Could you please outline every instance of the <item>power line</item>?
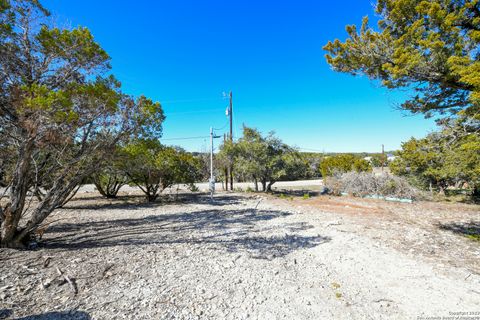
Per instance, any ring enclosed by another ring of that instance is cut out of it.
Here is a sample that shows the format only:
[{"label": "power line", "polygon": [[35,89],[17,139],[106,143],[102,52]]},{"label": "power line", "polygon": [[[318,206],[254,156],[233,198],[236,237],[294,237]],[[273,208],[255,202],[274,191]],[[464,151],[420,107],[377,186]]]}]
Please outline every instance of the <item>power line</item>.
[{"label": "power line", "polygon": [[189,99],[177,100],[173,100],[161,101],[160,99],[161,104],[165,104],[167,103],[171,104],[178,103],[199,102],[204,101],[216,101],[223,100],[223,98],[200,98],[196,99]]},{"label": "power line", "polygon": [[227,121],[224,126],[223,126],[220,128],[212,128],[215,130],[219,131],[224,129],[228,126],[229,122]]},{"label": "power line", "polygon": [[193,114],[202,113],[208,113],[216,111],[220,111],[223,109],[209,109],[205,110],[195,111],[177,112],[171,112],[165,111],[165,113],[167,116],[176,115]]},{"label": "power line", "polygon": [[167,139],[160,138],[160,141],[164,141],[179,140],[187,140],[202,139],[209,138],[209,136],[197,136],[195,137],[186,137],[170,138],[165,138]]}]

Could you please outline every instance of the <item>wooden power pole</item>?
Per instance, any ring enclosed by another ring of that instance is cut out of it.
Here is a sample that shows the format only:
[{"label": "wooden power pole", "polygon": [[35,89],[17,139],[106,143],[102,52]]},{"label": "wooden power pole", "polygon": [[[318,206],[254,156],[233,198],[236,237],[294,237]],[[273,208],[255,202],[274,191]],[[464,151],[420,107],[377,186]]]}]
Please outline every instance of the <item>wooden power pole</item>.
[{"label": "wooden power pole", "polygon": [[[229,137],[231,142],[233,143],[233,98],[232,91],[230,91],[229,96],[230,100],[229,105],[229,114],[230,120],[229,118],[230,126],[230,135]],[[232,192],[234,190],[233,181],[233,159],[229,159],[231,160],[229,171],[230,175],[230,188]]]},{"label": "wooden power pole", "polygon": [[[229,178],[228,171],[229,169],[226,165],[224,168],[224,175],[225,181],[224,190],[227,191],[228,191]],[[224,146],[225,144],[225,143],[227,139],[226,135],[228,134],[224,133]]]},{"label": "wooden power pole", "polygon": [[382,172],[384,171],[385,163],[385,155],[384,144],[382,144]]}]

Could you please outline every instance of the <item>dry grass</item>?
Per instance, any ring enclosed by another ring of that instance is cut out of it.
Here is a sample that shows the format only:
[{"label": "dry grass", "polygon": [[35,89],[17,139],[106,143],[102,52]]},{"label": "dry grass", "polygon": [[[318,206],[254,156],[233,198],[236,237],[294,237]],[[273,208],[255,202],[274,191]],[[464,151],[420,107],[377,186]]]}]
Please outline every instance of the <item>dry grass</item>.
[{"label": "dry grass", "polygon": [[326,187],[334,194],[347,193],[351,195],[360,197],[371,196],[376,196],[391,197],[409,199],[414,199],[425,198],[425,196],[417,189],[412,186],[403,178],[388,174],[379,175],[371,173],[365,173],[350,172],[326,178]]}]

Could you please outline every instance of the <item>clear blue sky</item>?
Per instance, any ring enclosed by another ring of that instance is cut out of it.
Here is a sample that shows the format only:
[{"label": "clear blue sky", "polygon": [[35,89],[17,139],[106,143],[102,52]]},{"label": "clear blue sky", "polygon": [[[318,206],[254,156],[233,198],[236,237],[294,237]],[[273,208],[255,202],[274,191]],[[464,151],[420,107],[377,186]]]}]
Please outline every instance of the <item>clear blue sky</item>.
[{"label": "clear blue sky", "polygon": [[234,133],[240,136],[242,124],[259,128],[263,132],[274,130],[284,141],[302,148],[331,152],[380,151],[382,143],[389,150],[398,148],[401,142],[413,136],[420,137],[435,128],[433,121],[411,116],[395,109],[406,93],[387,91],[366,79],[333,72],[325,62],[322,46],[330,39],[345,38],[345,24],[359,24],[364,15],[373,15],[371,0],[325,1],[251,1],[219,1],[81,0],[43,0],[44,5],[51,10],[57,20],[71,26],[87,26],[112,58],[113,73],[121,80],[125,92],[136,95],[143,94],[162,103],[167,116],[164,126],[165,143],[180,145],[193,152],[207,149],[208,140],[166,140],[181,137],[208,136],[210,126],[223,127],[226,123],[225,111],[227,100],[222,99],[222,92],[232,90],[234,97]]}]

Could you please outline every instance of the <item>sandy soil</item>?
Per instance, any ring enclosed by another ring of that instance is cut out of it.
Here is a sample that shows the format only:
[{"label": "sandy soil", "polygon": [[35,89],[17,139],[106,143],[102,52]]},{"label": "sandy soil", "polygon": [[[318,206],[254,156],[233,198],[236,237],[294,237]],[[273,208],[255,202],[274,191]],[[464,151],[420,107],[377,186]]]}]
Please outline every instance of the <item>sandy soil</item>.
[{"label": "sandy soil", "polygon": [[321,196],[308,199],[296,198],[289,200],[245,194],[218,194],[213,204],[203,195],[181,195],[177,202],[146,204],[141,197],[124,197],[117,200],[100,199],[93,193],[83,193],[50,218],[53,223],[43,236],[43,243],[37,250],[24,252],[5,249],[0,250],[0,318],[15,319],[420,319],[428,317],[462,315],[467,319],[480,318],[480,243],[465,236],[480,231],[480,211],[478,206],[429,203],[402,204],[373,200]]}]

